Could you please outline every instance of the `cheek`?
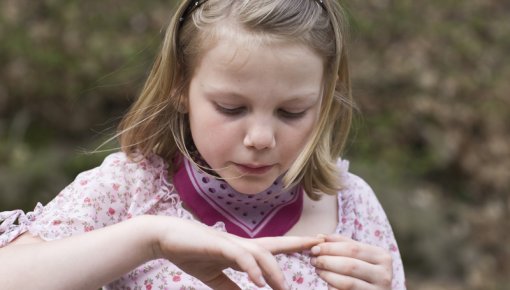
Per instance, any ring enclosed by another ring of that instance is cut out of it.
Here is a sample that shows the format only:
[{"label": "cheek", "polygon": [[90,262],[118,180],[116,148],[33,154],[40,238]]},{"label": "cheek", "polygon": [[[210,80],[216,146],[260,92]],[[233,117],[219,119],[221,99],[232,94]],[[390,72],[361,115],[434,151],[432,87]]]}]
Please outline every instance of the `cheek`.
[{"label": "cheek", "polygon": [[220,156],[222,156],[229,152],[235,138],[235,130],[220,116],[216,112],[204,111],[200,112],[196,111],[195,114],[190,116],[190,123],[193,140],[202,157],[213,167],[214,160]]},{"label": "cheek", "polygon": [[286,155],[298,155],[308,141],[310,134],[309,135],[309,130],[306,130],[306,134],[305,135],[305,130],[301,130],[292,134],[289,133],[290,136],[289,136],[283,140],[282,139],[283,153]]},{"label": "cheek", "polygon": [[282,155],[285,156],[285,159],[293,161],[301,152],[311,137],[314,129],[317,123],[315,115],[311,115],[310,118],[305,120],[296,126],[290,129],[288,128],[282,139]]}]

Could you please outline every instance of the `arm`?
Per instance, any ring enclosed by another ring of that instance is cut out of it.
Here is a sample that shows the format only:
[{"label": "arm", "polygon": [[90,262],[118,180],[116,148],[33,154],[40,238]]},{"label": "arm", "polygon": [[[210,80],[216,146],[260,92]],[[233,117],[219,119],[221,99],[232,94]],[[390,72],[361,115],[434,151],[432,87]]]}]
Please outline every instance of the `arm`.
[{"label": "arm", "polygon": [[167,258],[182,269],[215,289],[239,289],[236,285],[223,274],[222,270],[229,266],[248,273],[249,277],[259,286],[265,285],[264,278],[273,289],[285,289],[285,281],[273,254],[285,252],[301,251],[310,248],[322,240],[314,238],[281,237],[253,240],[245,239],[216,230],[199,223],[177,218],[158,216],[141,216],[102,229],[60,240],[50,242],[14,243],[0,249],[0,281],[4,289],[96,289],[143,263],[156,258]]},{"label": "arm", "polygon": [[150,232],[151,228],[146,226],[147,221],[144,217],[134,219],[88,233],[50,242],[45,242],[39,239],[32,239],[28,244],[19,239],[19,243],[13,243],[0,249],[0,281],[5,289],[96,289],[131,269],[144,262],[154,258],[154,253],[150,245],[154,243],[154,234]]}]

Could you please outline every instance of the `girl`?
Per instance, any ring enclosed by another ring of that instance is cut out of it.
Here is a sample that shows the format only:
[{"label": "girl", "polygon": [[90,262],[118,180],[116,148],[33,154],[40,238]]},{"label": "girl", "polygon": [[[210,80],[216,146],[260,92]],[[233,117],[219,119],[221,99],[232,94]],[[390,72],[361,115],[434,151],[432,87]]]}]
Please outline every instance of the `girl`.
[{"label": "girl", "polygon": [[338,159],[349,130],[352,108],[344,29],[346,24],[341,7],[333,0],[208,0],[182,2],[169,26],[161,50],[140,96],[121,123],[118,135],[122,150],[107,157],[99,167],[83,173],[46,206],[38,204],[34,211],[25,215],[20,211],[2,212],[0,234],[0,276],[4,289],[96,289],[104,285],[104,289],[252,289],[259,287],[278,289],[404,289],[403,268],[391,228],[381,207],[369,186],[360,178],[347,172],[348,162]]}]

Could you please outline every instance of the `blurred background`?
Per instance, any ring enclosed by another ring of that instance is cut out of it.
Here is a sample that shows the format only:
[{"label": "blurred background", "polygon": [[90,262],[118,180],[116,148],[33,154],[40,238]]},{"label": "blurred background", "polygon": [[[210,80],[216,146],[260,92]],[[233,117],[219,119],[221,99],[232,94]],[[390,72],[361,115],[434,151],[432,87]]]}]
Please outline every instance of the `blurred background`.
[{"label": "blurred background", "polygon": [[[359,109],[351,139],[345,155],[351,162],[352,171],[364,177],[374,188],[392,223],[403,257],[409,289],[509,289],[510,279],[510,73],[510,2],[491,0],[446,1],[367,0],[350,2],[348,6],[351,19],[351,64],[354,93]],[[2,0],[0,4],[0,211],[18,208],[31,211],[37,202],[47,203],[80,172],[97,166],[107,153],[86,154],[111,137],[120,118],[139,91],[161,41],[174,1],[152,1]]]}]

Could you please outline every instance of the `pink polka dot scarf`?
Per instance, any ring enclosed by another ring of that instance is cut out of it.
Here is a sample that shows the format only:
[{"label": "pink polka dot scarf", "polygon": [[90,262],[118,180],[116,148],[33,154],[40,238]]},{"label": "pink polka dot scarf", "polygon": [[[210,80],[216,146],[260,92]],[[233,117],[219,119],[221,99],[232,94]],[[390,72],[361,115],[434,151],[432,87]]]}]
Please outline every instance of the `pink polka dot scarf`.
[{"label": "pink polka dot scarf", "polygon": [[182,158],[173,180],[174,186],[184,203],[201,221],[210,226],[218,222],[224,222],[227,232],[243,237],[250,238],[283,235],[295,225],[301,216],[303,204],[303,191],[300,185],[285,190],[283,183],[280,178],[275,181],[272,186],[262,192],[252,195],[248,195],[237,192],[224,181],[220,180],[198,168],[186,158]]}]

